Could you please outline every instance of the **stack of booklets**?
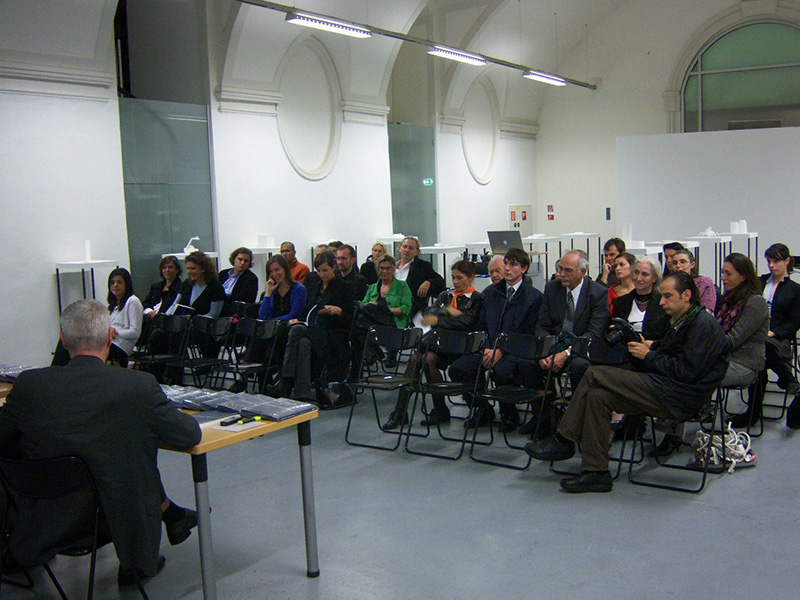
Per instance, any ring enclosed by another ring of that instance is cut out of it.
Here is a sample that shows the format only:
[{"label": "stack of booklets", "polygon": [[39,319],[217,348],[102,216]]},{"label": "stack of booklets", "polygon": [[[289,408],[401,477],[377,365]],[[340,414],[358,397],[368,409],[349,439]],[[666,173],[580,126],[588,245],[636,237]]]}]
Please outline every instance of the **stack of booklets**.
[{"label": "stack of booklets", "polygon": [[219,391],[200,389],[189,387],[162,385],[162,389],[171,401],[181,407],[193,410],[208,411],[222,411],[241,414],[245,416],[260,416],[272,421],[280,421],[315,410],[316,406],[312,404],[284,398],[274,398],[258,394],[234,393],[225,390]]},{"label": "stack of booklets", "polygon": [[4,363],[0,363],[0,381],[13,383],[21,372],[27,370],[35,368],[27,365],[13,365]]}]

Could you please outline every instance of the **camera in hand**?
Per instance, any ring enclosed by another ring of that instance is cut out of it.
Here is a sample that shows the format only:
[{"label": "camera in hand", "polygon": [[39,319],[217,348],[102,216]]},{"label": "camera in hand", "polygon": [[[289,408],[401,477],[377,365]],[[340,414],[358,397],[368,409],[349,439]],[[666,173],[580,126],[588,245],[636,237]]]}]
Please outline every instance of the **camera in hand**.
[{"label": "camera in hand", "polygon": [[636,342],[640,341],[640,335],[634,330],[632,325],[627,320],[620,318],[612,317],[611,321],[613,326],[605,335],[606,342],[610,345],[614,345],[618,343],[626,344],[630,342]]}]

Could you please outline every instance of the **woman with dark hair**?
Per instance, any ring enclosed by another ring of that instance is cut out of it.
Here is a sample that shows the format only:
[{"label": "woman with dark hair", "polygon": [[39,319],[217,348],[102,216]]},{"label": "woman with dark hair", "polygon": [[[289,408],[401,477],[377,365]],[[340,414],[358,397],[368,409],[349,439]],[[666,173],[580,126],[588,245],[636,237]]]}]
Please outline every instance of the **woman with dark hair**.
[{"label": "woman with dark hair", "polygon": [[699,292],[702,305],[711,313],[715,313],[717,301],[717,291],[713,281],[707,277],[699,275],[698,268],[694,255],[688,250],[684,248],[678,250],[673,254],[672,261],[673,271],[682,271],[692,276]]},{"label": "woman with dark hair", "polygon": [[[794,259],[788,247],[780,242],[770,246],[764,253],[768,263],[770,273],[761,276],[760,281],[763,290],[762,294],[770,308],[770,319],[765,348],[765,368],[760,381],[764,391],[767,380],[767,370],[773,370],[778,376],[778,386],[791,394],[798,394],[800,388],[791,366],[791,345],[800,327],[800,285],[789,278],[794,266]],[[760,404],[740,417],[738,425],[756,422],[761,415]],[[795,414],[800,404],[795,397],[792,406],[791,416],[787,412],[787,423],[791,426],[798,425]]]},{"label": "woman with dark hair", "polygon": [[617,283],[608,287],[608,294],[609,314],[613,316],[613,300],[634,291],[634,284],[632,278],[633,273],[637,260],[635,256],[627,252],[623,252],[614,259],[614,272]]},{"label": "woman with dark hair", "polygon": [[219,280],[225,292],[227,306],[234,302],[255,303],[258,291],[258,276],[251,271],[253,253],[249,248],[241,247],[232,251],[229,258],[232,268],[220,273]]},{"label": "woman with dark hair", "polygon": [[[289,319],[290,328],[280,379],[277,385],[266,387],[266,394],[276,397],[290,397],[297,400],[314,401],[318,398],[312,384],[322,373],[328,381],[344,381],[349,363],[348,337],[354,305],[352,286],[336,275],[334,254],[326,250],[315,257],[314,267],[318,276],[308,287],[305,307],[299,319]],[[322,389],[322,384],[315,386],[318,390]]]},{"label": "woman with dark hair", "polygon": [[258,311],[258,319],[278,319],[288,321],[299,318],[306,304],[307,293],[303,284],[294,281],[291,274],[291,270],[285,258],[279,254],[271,257],[267,264],[266,269],[267,280],[265,293]]},{"label": "woman with dark hair", "polygon": [[[422,318],[424,326],[459,331],[475,331],[483,304],[483,295],[472,286],[476,273],[474,262],[461,260],[452,265],[451,272],[454,290],[442,292],[435,301],[433,310],[425,310]],[[443,381],[442,371],[448,367],[456,357],[428,351],[425,355],[424,372],[429,382]],[[402,388],[399,393],[396,406],[389,419],[383,426],[383,430],[392,430],[408,422],[406,409],[410,395],[408,388]],[[451,417],[444,396],[433,395],[432,400],[433,407],[421,425],[428,426],[448,422]],[[413,374],[418,355],[413,355],[406,369],[406,375]]]},{"label": "woman with dark hair", "polygon": [[109,292],[107,297],[110,314],[110,323],[114,337],[109,354],[109,359],[118,361],[122,367],[127,367],[128,357],[141,334],[143,318],[143,308],[139,299],[134,295],[131,275],[127,269],[117,268],[111,271],[108,281]]},{"label": "woman with dark hair", "polygon": [[179,306],[191,308],[194,315],[204,315],[218,318],[222,310],[225,300],[225,292],[218,280],[216,271],[213,261],[204,253],[200,251],[194,251],[186,257],[186,266],[187,278],[182,284],[177,297],[166,313],[174,314]]},{"label": "woman with dark hair", "polygon": [[166,311],[173,303],[179,291],[181,284],[180,275],[182,271],[180,263],[175,256],[167,256],[161,259],[159,266],[159,272],[161,279],[150,286],[150,290],[143,303],[144,310],[144,314],[154,317],[157,313]]}]

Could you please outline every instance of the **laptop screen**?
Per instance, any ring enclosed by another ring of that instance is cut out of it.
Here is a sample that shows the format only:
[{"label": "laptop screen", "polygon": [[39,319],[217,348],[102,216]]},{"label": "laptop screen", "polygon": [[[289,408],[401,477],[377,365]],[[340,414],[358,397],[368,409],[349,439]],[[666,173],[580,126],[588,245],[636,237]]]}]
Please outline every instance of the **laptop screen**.
[{"label": "laptop screen", "polygon": [[524,250],[521,238],[520,232],[516,230],[510,230],[508,231],[488,231],[487,233],[491,248],[492,253],[496,255],[503,255],[511,248],[518,248]]}]

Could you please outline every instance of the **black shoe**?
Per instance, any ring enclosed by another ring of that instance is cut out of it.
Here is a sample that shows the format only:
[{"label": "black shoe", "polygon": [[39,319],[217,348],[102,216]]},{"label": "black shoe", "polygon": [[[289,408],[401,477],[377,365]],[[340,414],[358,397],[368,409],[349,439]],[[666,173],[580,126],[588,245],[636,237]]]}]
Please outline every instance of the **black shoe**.
[{"label": "black shoe", "polygon": [[184,515],[179,519],[170,523],[165,523],[168,538],[171,545],[178,545],[187,539],[190,535],[193,528],[197,526],[197,515],[196,511],[190,509],[184,508]]},{"label": "black shoe", "polygon": [[240,393],[246,391],[247,384],[241,380],[237,380],[231,386],[228,391],[232,393]]},{"label": "black shoe", "polygon": [[566,460],[573,457],[575,453],[575,445],[572,441],[561,442],[554,435],[542,440],[531,441],[525,444],[524,449],[527,454],[533,458],[543,461],[555,461]]},{"label": "black shoe", "polygon": [[796,429],[800,429],[800,394],[797,394],[787,409],[786,416],[786,424],[789,428]]},{"label": "black shoe", "polygon": [[393,411],[390,416],[388,420],[382,425],[381,429],[387,431],[396,429],[402,425],[406,425],[409,421],[408,414],[404,411]]},{"label": "black shoe", "polygon": [[473,429],[489,425],[494,418],[494,411],[482,411],[480,416],[474,415],[464,421],[464,429]]},{"label": "black shoe", "polygon": [[498,431],[501,433],[510,433],[516,431],[519,426],[519,422],[511,419],[506,420],[501,417],[501,423],[498,427]]},{"label": "black shoe", "polygon": [[666,434],[660,443],[648,453],[648,456],[653,457],[666,457],[671,455],[680,447],[683,442],[680,436],[670,434]]},{"label": "black shoe", "polygon": [[[145,574],[138,569],[135,570],[124,568],[120,565],[118,572],[118,587],[127,587],[136,585],[137,579],[142,582],[149,578],[144,575]],[[161,572],[165,564],[166,558],[162,555],[158,556],[156,575]]]},{"label": "black shoe", "polygon": [[432,412],[420,423],[422,427],[423,426],[428,427],[435,426],[439,424],[446,423],[450,421],[450,415],[448,411],[447,413],[441,412]]},{"label": "black shoe", "polygon": [[264,391],[265,395],[277,398],[288,398],[290,397],[293,385],[284,379],[280,379],[276,385],[265,386]]},{"label": "black shoe", "polygon": [[583,471],[580,475],[564,479],[560,483],[561,487],[565,490],[571,493],[600,492],[610,492],[613,487],[613,481],[609,471]]},{"label": "black shoe", "polygon": [[791,395],[797,395],[800,390],[800,383],[796,380],[792,380],[794,381],[790,381],[786,387],[786,391]]},{"label": "black shoe", "polygon": [[736,429],[743,429],[755,425],[761,417],[760,411],[757,413],[752,413],[748,410],[747,412],[736,416],[729,420],[732,428]]},{"label": "black shoe", "polygon": [[519,433],[523,435],[532,435],[536,430],[538,420],[537,417],[533,417],[528,421],[519,427]]}]

